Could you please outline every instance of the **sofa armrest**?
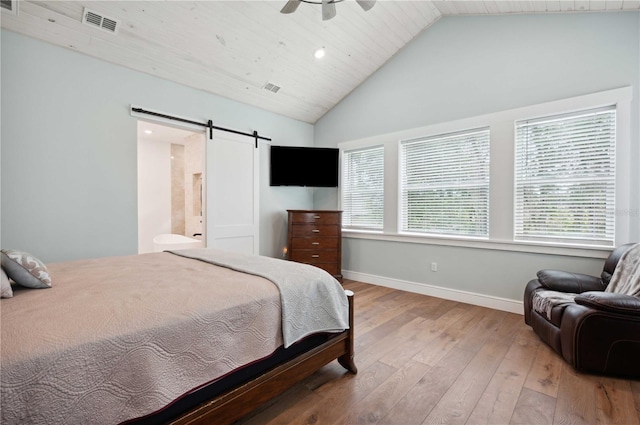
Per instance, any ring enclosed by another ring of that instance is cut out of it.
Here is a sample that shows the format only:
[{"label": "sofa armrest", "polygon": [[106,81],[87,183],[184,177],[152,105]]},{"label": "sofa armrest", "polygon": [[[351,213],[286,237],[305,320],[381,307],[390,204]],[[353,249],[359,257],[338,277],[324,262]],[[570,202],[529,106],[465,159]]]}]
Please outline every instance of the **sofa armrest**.
[{"label": "sofa armrest", "polygon": [[640,317],[640,299],[636,297],[627,295],[604,292],[585,292],[575,297],[575,303],[598,310],[603,311],[627,315]]},{"label": "sofa armrest", "polygon": [[590,291],[603,291],[605,286],[601,279],[597,277],[578,273],[572,273],[564,271],[547,269],[545,270],[540,270],[537,274],[538,279],[542,285],[548,289],[561,292],[574,293],[580,293]]},{"label": "sofa armrest", "polygon": [[[562,317],[561,330],[561,348],[563,357],[578,370],[638,378],[640,374],[640,365],[637,360],[637,354],[640,349],[640,316],[604,310],[576,303],[567,305]],[[615,294],[603,293],[590,293],[576,296],[576,299],[586,299],[594,296],[604,298]]]}]

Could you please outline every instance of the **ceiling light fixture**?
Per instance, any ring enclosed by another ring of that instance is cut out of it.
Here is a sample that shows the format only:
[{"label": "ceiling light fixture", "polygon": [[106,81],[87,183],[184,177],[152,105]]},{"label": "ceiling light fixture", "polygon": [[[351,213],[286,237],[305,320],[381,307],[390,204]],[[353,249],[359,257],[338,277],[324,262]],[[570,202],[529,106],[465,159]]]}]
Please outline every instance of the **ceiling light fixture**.
[{"label": "ceiling light fixture", "polygon": [[[322,20],[328,20],[336,16],[336,12],[335,3],[341,2],[344,0],[323,0],[319,1],[309,0],[289,0],[287,2],[280,12],[284,14],[289,14],[295,12],[299,6],[301,2],[313,4],[322,4]],[[376,0],[356,0],[356,1],[364,11],[370,10],[374,5]]]},{"label": "ceiling light fixture", "polygon": [[147,134],[152,134],[152,130],[144,130],[144,133]]},{"label": "ceiling light fixture", "polygon": [[316,59],[320,59],[324,57],[325,55],[325,50],[324,48],[320,48],[314,52],[314,56]]}]

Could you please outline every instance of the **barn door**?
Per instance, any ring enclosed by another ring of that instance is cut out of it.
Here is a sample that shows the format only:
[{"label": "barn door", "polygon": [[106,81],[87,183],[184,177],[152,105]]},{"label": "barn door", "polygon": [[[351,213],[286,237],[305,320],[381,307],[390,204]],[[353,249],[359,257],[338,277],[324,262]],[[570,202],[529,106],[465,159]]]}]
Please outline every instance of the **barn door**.
[{"label": "barn door", "polygon": [[227,250],[250,254],[258,254],[259,244],[259,150],[255,148],[254,138],[214,130],[213,140],[207,140],[206,183],[206,230],[207,247]]}]

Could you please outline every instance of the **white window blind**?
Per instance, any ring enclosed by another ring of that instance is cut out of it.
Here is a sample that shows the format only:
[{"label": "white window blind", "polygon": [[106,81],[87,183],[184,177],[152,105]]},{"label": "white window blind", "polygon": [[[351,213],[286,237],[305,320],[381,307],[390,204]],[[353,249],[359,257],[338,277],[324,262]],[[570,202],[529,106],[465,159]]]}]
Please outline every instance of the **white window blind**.
[{"label": "white window blind", "polygon": [[371,230],[383,230],[384,189],[384,147],[376,147],[344,152],[343,157],[342,197],[343,223],[344,228]]},{"label": "white window blind", "polygon": [[614,245],[615,213],[615,132],[616,112],[613,106],[539,119],[516,122],[516,162],[515,239],[535,241],[592,245]]},{"label": "white window blind", "polygon": [[480,237],[488,237],[489,191],[489,157],[490,135],[488,127],[473,130],[401,142],[401,230],[405,232]]}]

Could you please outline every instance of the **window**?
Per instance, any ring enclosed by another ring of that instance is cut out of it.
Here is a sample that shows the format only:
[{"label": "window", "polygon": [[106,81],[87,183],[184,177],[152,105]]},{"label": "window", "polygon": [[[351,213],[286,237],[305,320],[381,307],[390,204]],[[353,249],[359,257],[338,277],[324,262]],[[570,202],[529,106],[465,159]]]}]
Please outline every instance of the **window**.
[{"label": "window", "polygon": [[593,245],[614,245],[615,205],[615,157],[616,111],[614,106],[569,114],[516,122],[515,205],[515,239],[520,240]]},{"label": "window", "polygon": [[343,227],[351,229],[376,230],[383,230],[384,189],[384,147],[377,147],[344,152],[343,161],[342,196],[343,220]]},{"label": "window", "polygon": [[488,127],[469,131],[441,135],[402,142],[400,155],[401,161],[400,177],[401,185],[401,230],[405,232],[482,237],[488,237],[489,187],[489,152],[490,140]]},{"label": "window", "polygon": [[[346,156],[378,146],[384,149],[384,196],[379,191],[378,225],[370,232],[349,231],[348,227],[370,229],[345,212],[345,238],[401,242],[431,245],[465,247],[591,257],[608,255],[611,247],[634,241],[635,230],[640,226],[637,196],[639,182],[634,160],[636,149],[632,142],[633,130],[638,121],[632,113],[633,87],[621,88],[414,128],[339,143],[342,173],[346,170]],[[340,196],[347,196],[349,189],[345,187]],[[342,174],[341,185],[346,184],[346,176]],[[349,200],[342,199],[346,210]]]}]

